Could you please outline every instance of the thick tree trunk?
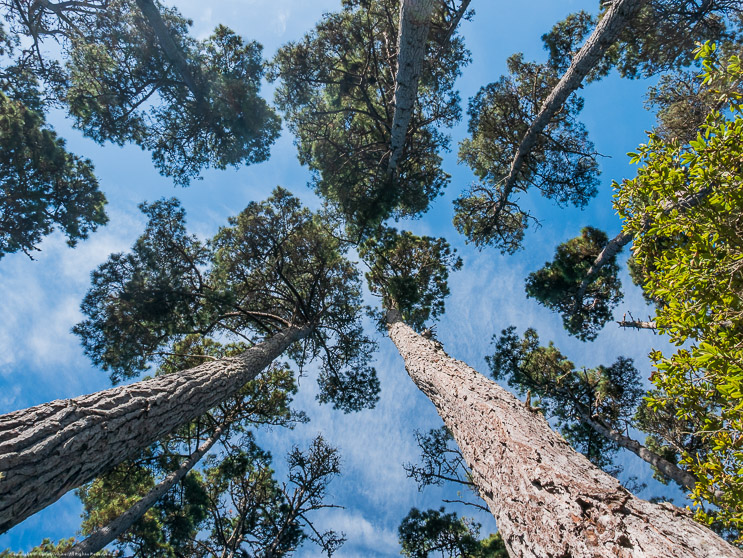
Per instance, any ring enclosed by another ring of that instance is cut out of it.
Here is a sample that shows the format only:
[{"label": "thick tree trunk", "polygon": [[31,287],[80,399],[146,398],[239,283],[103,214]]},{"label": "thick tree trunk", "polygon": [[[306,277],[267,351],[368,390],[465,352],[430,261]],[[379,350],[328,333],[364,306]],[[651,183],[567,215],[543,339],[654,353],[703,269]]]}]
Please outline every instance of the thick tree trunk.
[{"label": "thick tree trunk", "polygon": [[389,334],[404,359],[407,371],[415,383],[432,402],[454,437],[472,473],[472,479],[494,516],[511,556],[612,557],[743,557],[743,553],[695,521],[685,512],[668,504],[658,505],[636,498],[615,479],[592,464],[552,431],[544,417],[465,364],[448,356],[439,345],[420,336],[402,322],[398,312],[390,311],[387,317]]},{"label": "thick tree trunk", "polygon": [[394,115],[391,129],[390,156],[388,163],[388,174],[394,173],[402,153],[408,128],[413,112],[418,89],[418,84],[425,54],[427,41],[433,9],[437,0],[402,0],[400,7],[398,42],[398,57],[394,99]]},{"label": "thick tree trunk", "polygon": [[162,18],[159,10],[152,0],[135,0],[137,5],[155,34],[162,49],[168,59],[174,66],[185,84],[194,96],[197,102],[201,104],[205,102],[201,89],[198,85],[184,56],[181,48],[176,43]]},{"label": "thick tree trunk", "polygon": [[206,440],[187,460],[182,463],[178,469],[170,473],[141,499],[118,517],[106,525],[97,530],[84,540],[78,543],[67,552],[72,556],[87,556],[92,555],[101,550],[127,530],[149,510],[159,499],[184,478],[187,474],[210,449],[219,438],[227,425],[220,425],[215,430],[211,437]]},{"label": "thick tree trunk", "polygon": [[0,416],[0,534],[58,499],[68,491],[91,480],[187,422],[201,415],[235,393],[247,382],[254,378],[289,346],[309,333],[309,326],[288,328],[239,356],[206,363],[194,368],[67,400],[59,400]]},{"label": "thick tree trunk", "polygon": [[629,21],[636,15],[647,0],[615,0],[580,50],[573,59],[570,66],[542,105],[539,113],[525,134],[514,156],[508,173],[503,180],[500,197],[503,206],[515,186],[526,157],[536,144],[539,137],[556,113],[560,110],[570,94],[580,87],[584,78],[593,69],[616,39]]}]

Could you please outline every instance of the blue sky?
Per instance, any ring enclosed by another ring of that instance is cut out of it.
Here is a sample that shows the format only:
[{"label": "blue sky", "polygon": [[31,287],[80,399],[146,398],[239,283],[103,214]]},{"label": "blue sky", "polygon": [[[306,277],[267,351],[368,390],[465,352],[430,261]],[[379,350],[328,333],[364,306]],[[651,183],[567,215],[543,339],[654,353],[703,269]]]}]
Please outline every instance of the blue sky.
[{"label": "blue sky", "polygon": [[[148,154],[134,147],[100,146],[74,132],[60,112],[49,118],[72,152],[92,159],[109,203],[110,224],[72,250],[58,233],[46,239],[32,262],[22,253],[0,259],[0,285],[3,319],[0,323],[0,413],[111,387],[106,374],[92,367],[69,329],[82,318],[78,305],[88,286],[90,272],[112,252],[127,250],[144,227],[144,219],[137,209],[138,203],[176,195],[183,201],[190,230],[206,239],[250,201],[264,199],[277,184],[288,188],[313,208],[320,203],[306,185],[309,173],[298,164],[292,138],[285,129],[267,162],[237,170],[211,171],[188,189],[177,189],[154,171]],[[562,329],[559,317],[524,297],[523,278],[553,256],[556,245],[576,235],[588,223],[615,235],[621,225],[611,206],[611,181],[635,175],[625,154],[642,142],[653,121],[641,104],[648,82],[620,80],[615,74],[582,90],[586,101],[582,118],[598,151],[608,156],[601,159],[602,177],[599,195],[585,210],[558,209],[540,198],[529,200],[543,227],[528,230],[525,249],[511,257],[467,246],[451,225],[452,201],[474,178],[467,168],[457,165],[455,152],[444,155],[444,169],[453,176],[448,190],[421,219],[398,224],[419,234],[446,236],[464,258],[464,269],[451,277],[451,296],[436,332],[449,354],[484,372],[491,336],[509,325],[537,328],[544,341],[552,339],[571,360],[582,367],[609,364],[621,355],[632,357],[646,378],[651,370],[646,353],[665,344],[661,337],[648,332],[623,331],[611,324],[590,345],[570,338]],[[293,444],[306,445],[319,431],[342,452],[344,475],[331,484],[331,501],[346,507],[315,516],[319,526],[344,531],[349,539],[337,556],[397,556],[397,525],[412,507],[440,507],[442,498],[455,498],[456,487],[430,488],[420,494],[412,480],[406,479],[402,463],[416,461],[418,454],[414,432],[442,425],[431,403],[413,386],[393,345],[381,335],[376,365],[382,385],[382,398],[377,408],[346,416],[316,402],[313,376],[302,379],[296,405],[307,412],[312,420],[293,431],[277,430],[260,433],[259,440],[274,454],[278,472],[282,473],[281,458]],[[473,57],[458,84],[464,102],[503,73],[508,55],[523,51],[528,59],[545,60],[540,38],[557,20],[578,9],[596,10],[596,0],[528,0],[520,2],[472,1],[476,16],[460,28]],[[246,38],[260,41],[268,58],[284,43],[301,37],[324,12],[338,9],[340,0],[221,0],[217,3],[183,0],[172,3],[194,21],[194,34],[206,37],[217,23],[224,23]],[[70,494],[0,537],[0,549],[28,550],[46,536],[55,539],[73,536],[78,529],[81,506],[74,495]],[[624,456],[625,477],[634,473],[650,484],[642,497],[678,492],[651,481],[648,469],[633,456]],[[625,298],[617,310],[617,317],[630,310],[638,317],[648,314],[641,296],[624,273]],[[484,535],[496,529],[492,516],[453,506],[458,512],[478,518]],[[466,121],[452,131],[453,147],[466,134]],[[313,556],[316,550],[309,545],[296,555]],[[270,99],[272,91],[267,85],[262,92]]]}]

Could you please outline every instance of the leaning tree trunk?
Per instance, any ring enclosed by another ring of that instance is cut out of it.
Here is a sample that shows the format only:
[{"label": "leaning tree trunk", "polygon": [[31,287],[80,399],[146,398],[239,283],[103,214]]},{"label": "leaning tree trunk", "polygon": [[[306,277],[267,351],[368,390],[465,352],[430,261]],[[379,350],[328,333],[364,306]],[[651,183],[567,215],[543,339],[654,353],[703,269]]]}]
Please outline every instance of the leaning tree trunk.
[{"label": "leaning tree trunk", "polygon": [[[635,238],[632,233],[622,231],[606,244],[587,271],[580,284],[576,296],[573,308],[575,312],[580,306],[590,284],[595,278],[602,267],[615,259],[616,255]],[[673,211],[685,212],[695,207],[714,191],[713,186],[707,186],[698,192],[674,202],[667,202],[663,209],[663,214],[666,215]],[[648,231],[653,224],[649,219],[643,226],[641,232]],[[648,329],[655,329],[653,326]]]},{"label": "leaning tree trunk", "polygon": [[197,102],[201,104],[205,102],[201,89],[195,79],[181,48],[175,41],[166,25],[158,8],[152,0],[134,0],[155,34],[161,47],[169,61],[171,62],[185,84],[194,96]]},{"label": "leaning tree trunk", "polygon": [[212,447],[224,431],[226,424],[222,424],[216,428],[213,434],[174,471],[170,473],[144,496],[127,510],[110,522],[93,533],[70,549],[67,554],[71,556],[90,556],[98,552],[126,531],[150,509],[160,498],[185,477],[188,473]]},{"label": "leaning tree trunk", "polygon": [[402,321],[398,312],[390,311],[387,317],[389,335],[403,358],[410,377],[432,402],[456,441],[472,473],[472,480],[493,514],[511,556],[628,557],[632,556],[693,557],[743,557],[743,553],[692,519],[689,514],[669,504],[656,505],[635,497],[615,479],[592,464],[552,430],[542,414],[528,407],[506,391],[465,364],[448,356],[438,344],[417,334]]},{"label": "leaning tree trunk", "polygon": [[173,431],[183,424],[201,415],[235,393],[246,383],[254,378],[289,346],[309,333],[309,326],[299,327],[294,326],[286,329],[260,344],[252,347],[239,356],[206,363],[197,367],[72,399],[59,400],[0,416],[0,534],[58,499],[68,491],[87,482]]},{"label": "leaning tree trunk", "polygon": [[581,413],[579,420],[604,437],[614,442],[621,447],[626,449],[657,469],[665,476],[690,491],[693,491],[696,484],[696,478],[690,473],[684,470],[677,465],[669,461],[628,436],[606,425],[600,420],[596,420],[592,418],[586,413]]},{"label": "leaning tree trunk", "polygon": [[615,0],[572,61],[570,66],[542,105],[539,113],[528,129],[515,154],[508,173],[502,182],[500,198],[502,207],[517,183],[521,169],[529,152],[535,147],[539,137],[557,112],[561,109],[570,94],[580,87],[583,80],[596,65],[615,41],[628,22],[639,12],[646,0]]},{"label": "leaning tree trunk", "polygon": [[394,173],[402,153],[406,135],[413,112],[422,68],[433,9],[437,0],[402,0],[400,7],[399,26],[397,47],[398,51],[397,71],[395,80],[394,109],[390,143],[390,155],[387,168],[389,174]]}]

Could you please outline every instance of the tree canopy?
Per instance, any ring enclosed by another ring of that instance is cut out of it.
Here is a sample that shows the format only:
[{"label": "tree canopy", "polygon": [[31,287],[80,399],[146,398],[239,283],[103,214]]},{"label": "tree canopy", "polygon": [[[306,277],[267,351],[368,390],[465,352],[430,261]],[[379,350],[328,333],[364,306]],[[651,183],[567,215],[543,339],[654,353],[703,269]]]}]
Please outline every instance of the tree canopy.
[{"label": "tree canopy", "polygon": [[279,188],[266,202],[252,202],[207,244],[186,232],[185,213],[174,199],[141,205],[149,220],[145,231],[128,254],[114,254],[92,274],[93,284],[81,307],[88,318],[75,327],[88,356],[110,372],[114,381],[135,376],[162,352],[173,353],[172,346],[192,333],[208,336],[226,335],[252,343],[292,324],[308,325],[312,332],[304,344],[290,353],[300,364],[316,357],[322,361],[320,400],[348,411],[374,405],[379,388],[375,371],[368,364],[375,345],[362,331],[359,273],[344,256],[346,247],[332,233],[333,223],[301,207],[300,202],[287,191]]},{"label": "tree canopy", "polygon": [[93,172],[93,163],[66,151],[64,140],[58,138],[55,132],[44,126],[43,115],[0,92],[0,257],[6,254],[21,251],[30,256],[43,237],[58,229],[66,235],[68,244],[72,246],[108,221],[104,210],[106,199]]},{"label": "tree canopy", "polygon": [[[462,82],[472,93],[465,133],[457,80],[471,60],[458,26],[473,17],[469,0],[341,0],[340,7],[299,30],[264,63],[261,45],[222,25],[204,27],[157,0],[0,1],[0,254],[33,253],[55,228],[73,245],[107,223],[106,200],[89,160],[68,152],[65,145],[138,145],[152,156],[156,170],[185,186],[209,169],[265,162],[281,130],[279,116],[259,94],[263,77],[274,83],[276,109],[285,117],[304,175],[255,166],[249,180],[309,184],[317,196],[300,203],[298,194],[277,186],[268,200],[252,202],[221,226],[203,216],[223,213],[211,193],[140,203],[147,222],[131,249],[100,259],[86,253],[65,263],[65,270],[96,260],[80,321],[73,329],[90,360],[121,386],[81,396],[71,392],[17,405],[30,407],[0,416],[0,530],[11,527],[76,487],[85,508],[81,533],[90,535],[138,509],[138,519],[117,534],[119,550],[141,556],[289,556],[309,540],[330,557],[346,539],[339,529],[369,532],[366,518],[336,510],[315,524],[318,510],[337,507],[328,483],[342,470],[336,444],[351,451],[350,475],[375,467],[374,486],[353,485],[352,501],[376,506],[393,489],[382,472],[399,452],[397,434],[415,426],[422,461],[403,465],[408,477],[442,498],[392,504],[373,529],[399,522],[399,543],[405,556],[585,555],[674,546],[680,555],[725,553],[727,543],[703,525],[743,548],[741,378],[741,168],[743,140],[741,46],[743,11],[738,0],[616,0],[565,17],[541,38],[547,53],[533,61],[518,53],[507,58],[505,75]],[[633,79],[659,76],[648,90],[645,107],[656,111],[656,127],[631,157],[638,176],[612,184],[623,231],[612,239],[594,221],[565,242],[565,232],[579,230],[534,199],[536,192],[558,207],[584,209],[599,192],[600,155],[624,108],[613,91],[602,115],[590,104],[619,79],[579,96],[578,89],[612,74]],[[655,314],[646,321],[622,319],[619,326],[652,329],[661,343],[650,355],[651,366],[635,365],[643,349],[600,334],[623,299],[620,250],[632,244],[628,272]],[[396,414],[383,438],[372,438],[381,387],[373,361],[389,375],[388,341],[376,343],[364,311],[392,341],[414,383],[445,423],[418,418],[418,400],[385,392],[383,411]],[[260,426],[295,426],[310,416],[289,406],[306,372],[318,378],[309,395],[356,418],[316,411],[324,433],[274,461],[268,449],[288,438],[253,431]],[[690,494],[694,515],[634,497],[645,481],[621,473],[624,448],[646,461],[660,482],[674,481]],[[539,266],[525,233],[542,225],[559,241],[554,258],[526,278],[526,294],[502,282],[514,278],[505,255],[527,270]],[[567,333],[601,345],[540,343],[529,298],[560,314]],[[451,181],[444,161],[455,133],[460,164],[474,182],[458,185],[448,212],[433,204]],[[484,356],[494,380],[506,383],[523,401],[444,351],[443,342],[470,361]],[[612,363],[582,368],[566,357],[581,346],[587,363],[601,350]],[[480,517],[461,514],[491,512],[501,533],[480,540]],[[74,541],[42,541],[39,552],[75,552]],[[449,274],[479,253],[463,282],[449,283]],[[444,300],[457,291],[457,321],[446,318]],[[31,276],[28,291],[17,288],[7,306],[36,295]],[[439,236],[452,218],[462,242]],[[132,196],[161,196],[145,189],[132,183]],[[289,142],[279,142],[280,167],[288,158]],[[39,321],[60,322],[52,305]],[[37,338],[38,362],[50,351]],[[483,35],[469,45],[482,57]],[[411,224],[434,206],[431,220]],[[0,404],[17,406],[11,393]]]},{"label": "tree canopy", "polygon": [[[262,72],[261,45],[246,41],[221,24],[210,37],[199,41],[187,35],[190,22],[173,9],[145,0],[96,0],[92,2],[31,2],[24,5],[12,1],[2,2],[12,31],[33,41],[32,47],[22,54],[24,63],[31,66],[45,88],[45,97],[50,103],[64,104],[78,129],[98,142],[134,143],[151,152],[155,166],[177,184],[186,185],[206,167],[224,168],[263,161],[268,158],[268,149],[278,136],[280,120],[258,94]],[[57,59],[50,51],[57,44],[62,57]],[[142,6],[151,8],[154,18],[141,10]]]},{"label": "tree canopy", "polygon": [[441,152],[448,149],[449,139],[440,129],[454,125],[460,118],[459,96],[453,85],[470,56],[450,25],[456,14],[446,1],[433,13],[429,38],[418,84],[418,92],[402,151],[393,173],[388,172],[391,130],[393,121],[399,10],[397,0],[344,0],[342,11],[326,15],[316,27],[301,40],[282,47],[272,62],[270,78],[280,80],[276,95],[277,106],[285,113],[289,128],[295,136],[301,162],[311,169],[313,187],[344,215],[352,229],[362,235],[388,217],[413,216],[425,211],[450,180],[441,167]]},{"label": "tree canopy", "polygon": [[570,204],[583,208],[596,193],[598,170],[594,148],[583,125],[575,118],[583,106],[583,99],[573,94],[558,113],[551,118],[548,125],[526,157],[512,191],[505,191],[501,186],[521,141],[544,102],[559,80],[558,73],[547,65],[527,62],[520,53],[508,59],[509,75],[482,88],[469,104],[469,137],[460,143],[459,159],[470,167],[479,180],[455,201],[454,226],[471,241],[479,246],[492,245],[506,253],[512,253],[519,249],[529,222],[535,219],[513,197],[533,187],[562,206]]},{"label": "tree canopy", "polygon": [[[710,452],[701,454],[685,453],[683,463],[701,479],[691,496],[716,502],[720,511],[705,516],[711,520],[716,514],[736,528],[740,528],[742,504],[736,499],[740,492],[741,442],[737,433],[743,428],[741,413],[740,322],[742,282],[740,264],[743,233],[740,229],[739,217],[743,204],[740,180],[740,152],[743,129],[740,93],[727,94],[727,110],[713,112],[707,118],[695,139],[685,144],[651,135],[647,144],[641,146],[632,159],[641,164],[636,179],[624,181],[618,191],[616,206],[625,221],[625,228],[634,235],[633,256],[642,273],[644,290],[657,301],[655,321],[660,331],[665,332],[680,349],[669,355],[657,350],[650,355],[657,369],[650,378],[658,390],[651,395],[650,406],[655,409],[671,408],[680,420],[693,420],[699,427],[695,433],[709,444]],[[706,82],[728,84],[743,77],[738,55],[725,60],[714,60],[714,46],[706,44],[697,53],[704,60]],[[686,211],[667,209],[680,199],[710,189],[709,193]],[[724,498],[715,500],[715,490],[723,490]]]}]

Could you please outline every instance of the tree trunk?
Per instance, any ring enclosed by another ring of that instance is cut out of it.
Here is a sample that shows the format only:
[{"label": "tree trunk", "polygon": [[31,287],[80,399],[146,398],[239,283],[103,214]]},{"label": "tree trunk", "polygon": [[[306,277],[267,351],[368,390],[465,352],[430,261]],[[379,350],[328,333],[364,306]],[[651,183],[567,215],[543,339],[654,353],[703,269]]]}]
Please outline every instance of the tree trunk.
[{"label": "tree trunk", "polygon": [[185,84],[194,96],[198,104],[205,103],[201,88],[198,85],[185,58],[181,47],[177,45],[165,23],[162,18],[160,11],[152,0],[135,0],[137,5],[155,34],[161,47],[169,61],[173,64],[176,70]]},{"label": "tree trunk", "polygon": [[178,469],[170,473],[141,499],[118,517],[96,531],[84,540],[78,543],[67,552],[72,556],[90,556],[101,550],[127,530],[149,510],[156,502],[174,486],[184,478],[187,474],[211,448],[221,435],[227,424],[222,424],[216,428],[214,432],[187,460],[182,463]]},{"label": "tree trunk", "polygon": [[653,452],[635,440],[605,425],[602,421],[593,419],[586,414],[579,417],[582,422],[606,438],[613,441],[618,445],[630,451],[652,466],[656,468],[667,477],[690,491],[694,489],[696,482],[696,478],[691,474]]},{"label": "tree trunk", "polygon": [[543,104],[538,115],[530,126],[522,140],[513,159],[508,173],[502,182],[500,206],[503,206],[515,186],[526,157],[536,144],[539,137],[554,116],[561,108],[570,94],[580,87],[584,78],[593,69],[616,39],[629,21],[636,15],[647,0],[615,0],[580,50],[573,59],[570,66]]},{"label": "tree trunk", "polygon": [[[588,286],[598,273],[600,269],[619,253],[634,238],[632,234],[622,231],[618,235],[611,239],[598,255],[588,270],[579,287],[575,302],[574,309],[576,311],[585,296]],[[683,212],[693,208],[704,200],[713,190],[713,186],[709,186],[687,197],[674,202],[667,202],[664,207],[663,212],[666,215],[675,210]],[[653,225],[649,220],[643,224],[642,230],[647,231]]]},{"label": "tree trunk", "polygon": [[389,311],[387,317],[389,336],[397,347],[414,382],[432,402],[454,437],[472,473],[472,479],[493,514],[511,556],[610,557],[650,556],[675,557],[743,557],[743,553],[692,519],[688,513],[668,504],[656,505],[632,496],[617,480],[593,465],[553,431],[543,416],[465,364],[448,356],[439,345],[418,335],[402,321],[397,311]]},{"label": "tree trunk", "polygon": [[454,15],[451,22],[448,30],[443,40],[447,42],[450,41],[459,24],[466,13],[468,7],[471,1],[472,0],[462,0],[460,7]]},{"label": "tree trunk", "polygon": [[59,400],[0,416],[0,534],[56,500],[68,491],[91,480],[109,468],[115,466],[189,421],[203,414],[238,391],[243,385],[254,378],[289,346],[309,333],[309,326],[300,327],[292,326],[249,349],[239,356],[206,363],[194,368],[67,400]]},{"label": "tree trunk", "polygon": [[617,322],[618,325],[623,328],[645,329],[656,330],[657,328],[656,321],[629,320],[622,320]]},{"label": "tree trunk", "polygon": [[399,27],[397,47],[398,55],[395,91],[393,100],[394,110],[390,143],[390,157],[388,163],[388,174],[394,173],[402,153],[407,132],[417,96],[418,84],[426,49],[426,45],[433,9],[437,0],[403,0],[400,6]]}]

